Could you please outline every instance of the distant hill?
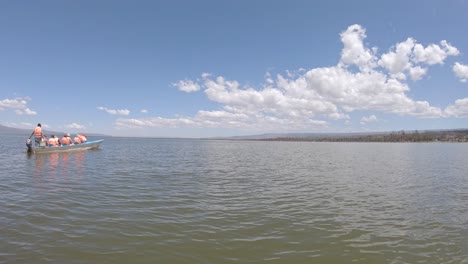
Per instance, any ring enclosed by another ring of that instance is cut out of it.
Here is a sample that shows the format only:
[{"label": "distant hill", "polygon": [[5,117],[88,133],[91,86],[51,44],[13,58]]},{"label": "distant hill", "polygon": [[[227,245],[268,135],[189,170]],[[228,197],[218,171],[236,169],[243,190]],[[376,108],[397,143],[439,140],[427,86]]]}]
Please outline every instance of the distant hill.
[{"label": "distant hill", "polygon": [[[27,137],[29,137],[31,134],[34,128],[28,129],[24,129],[8,127],[6,126],[0,125],[0,135],[23,135]],[[55,134],[60,136],[64,134],[64,132],[50,131],[44,129],[44,134],[49,135]],[[108,137],[110,136],[102,134],[94,133],[86,133],[87,136],[98,137]]]},{"label": "distant hill", "polygon": [[0,134],[15,135],[27,135],[29,132],[29,135],[32,131],[32,129],[30,130],[15,128],[5,126],[1,125],[0,126]]}]

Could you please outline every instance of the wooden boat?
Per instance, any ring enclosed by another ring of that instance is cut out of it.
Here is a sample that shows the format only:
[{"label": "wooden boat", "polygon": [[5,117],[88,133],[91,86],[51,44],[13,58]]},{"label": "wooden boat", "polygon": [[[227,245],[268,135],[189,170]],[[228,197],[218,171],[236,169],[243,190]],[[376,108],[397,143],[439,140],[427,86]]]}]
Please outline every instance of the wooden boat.
[{"label": "wooden boat", "polygon": [[79,144],[66,145],[58,146],[54,147],[44,146],[33,147],[32,144],[31,140],[27,140],[26,147],[27,145],[27,152],[30,153],[40,154],[41,153],[49,153],[64,152],[75,151],[93,149],[98,148],[100,144],[105,140],[101,139],[99,140],[87,141],[87,142]]}]

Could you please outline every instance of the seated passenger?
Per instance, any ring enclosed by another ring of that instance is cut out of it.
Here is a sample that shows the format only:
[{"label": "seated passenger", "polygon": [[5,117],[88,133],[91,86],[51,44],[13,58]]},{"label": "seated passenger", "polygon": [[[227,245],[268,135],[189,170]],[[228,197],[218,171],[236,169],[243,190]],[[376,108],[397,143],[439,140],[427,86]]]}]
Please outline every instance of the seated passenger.
[{"label": "seated passenger", "polygon": [[78,133],[74,138],[74,144],[78,144],[82,143],[80,137],[80,136]]},{"label": "seated passenger", "polygon": [[58,143],[55,137],[55,135],[52,135],[50,139],[49,137],[48,144],[50,147],[54,147],[58,146]]},{"label": "seated passenger", "polygon": [[40,142],[39,146],[43,147],[48,146],[48,142],[47,137],[46,135],[43,135],[40,141]]},{"label": "seated passenger", "polygon": [[83,143],[87,141],[87,138],[86,138],[84,133],[79,136],[81,143]]},{"label": "seated passenger", "polygon": [[54,138],[56,142],[56,146],[61,146],[62,145],[61,141],[58,136],[54,136]]},{"label": "seated passenger", "polygon": [[65,135],[63,136],[61,142],[62,140],[62,145],[66,146],[67,145],[71,145],[72,143],[72,139],[71,141],[70,135],[68,132],[67,134],[63,134]]}]

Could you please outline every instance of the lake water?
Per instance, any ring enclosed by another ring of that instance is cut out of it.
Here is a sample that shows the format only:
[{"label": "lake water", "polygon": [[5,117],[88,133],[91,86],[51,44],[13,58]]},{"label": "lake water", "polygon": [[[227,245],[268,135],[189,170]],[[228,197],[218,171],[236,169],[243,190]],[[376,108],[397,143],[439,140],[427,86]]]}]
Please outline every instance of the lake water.
[{"label": "lake water", "polygon": [[0,159],[0,263],[316,263],[468,263],[468,144],[434,143],[328,143],[228,141],[106,138],[100,149],[80,152],[28,156],[25,152],[25,137],[1,135]]}]

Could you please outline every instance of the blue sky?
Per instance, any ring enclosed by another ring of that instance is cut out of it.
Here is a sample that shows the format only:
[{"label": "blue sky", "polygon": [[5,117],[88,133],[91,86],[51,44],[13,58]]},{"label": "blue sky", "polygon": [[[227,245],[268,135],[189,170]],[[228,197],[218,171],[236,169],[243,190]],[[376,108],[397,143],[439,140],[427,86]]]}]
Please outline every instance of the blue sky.
[{"label": "blue sky", "polygon": [[0,1],[0,124],[20,128],[33,128],[39,122],[48,130],[74,132],[103,133],[117,136],[202,137],[294,132],[349,132],[468,128],[468,40],[466,36],[468,0],[434,1],[209,1],[20,1]]}]

